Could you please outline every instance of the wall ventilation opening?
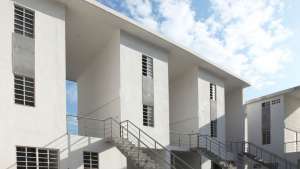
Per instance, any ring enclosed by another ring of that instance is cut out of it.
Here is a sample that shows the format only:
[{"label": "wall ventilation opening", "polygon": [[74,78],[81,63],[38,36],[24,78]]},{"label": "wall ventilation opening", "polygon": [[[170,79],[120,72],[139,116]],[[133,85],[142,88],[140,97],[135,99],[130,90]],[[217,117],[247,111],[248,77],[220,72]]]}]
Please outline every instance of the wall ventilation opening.
[{"label": "wall ventilation opening", "polygon": [[25,36],[30,38],[34,38],[34,31],[35,33],[34,26],[35,15],[34,11],[31,10],[15,4],[14,9],[14,32]]},{"label": "wall ventilation opening", "polygon": [[153,78],[153,58],[150,57],[145,55],[142,55],[142,70],[143,76],[144,76],[148,77]]},{"label": "wall ventilation opening", "polygon": [[58,169],[59,167],[58,163],[59,161],[59,154],[58,156],[59,151],[55,149],[38,148],[34,147],[26,147],[18,146],[17,145],[16,150],[17,169]]},{"label": "wall ventilation opening", "polygon": [[14,87],[15,99],[15,103],[18,104],[29,106],[35,106],[35,80],[32,78],[15,74],[14,77]]},{"label": "wall ventilation opening", "polygon": [[143,125],[145,126],[154,127],[154,111],[153,106],[145,105],[143,105]]},{"label": "wall ventilation opening", "polygon": [[98,169],[99,167],[99,163],[98,159],[99,161],[98,153],[94,152],[83,152],[83,153],[84,169]]},{"label": "wall ventilation opening", "polygon": [[263,145],[270,144],[271,142],[271,112],[270,103],[269,101],[267,102],[262,103],[262,116],[261,120],[262,130],[262,143]]}]

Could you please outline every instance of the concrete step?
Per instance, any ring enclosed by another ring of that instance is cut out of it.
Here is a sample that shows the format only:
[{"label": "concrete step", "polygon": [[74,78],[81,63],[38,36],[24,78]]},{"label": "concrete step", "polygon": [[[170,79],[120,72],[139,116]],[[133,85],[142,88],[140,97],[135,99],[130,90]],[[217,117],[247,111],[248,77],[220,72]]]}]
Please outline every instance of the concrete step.
[{"label": "concrete step", "polygon": [[145,152],[142,150],[138,150],[137,146],[128,140],[126,139],[117,138],[113,138],[112,140],[111,138],[111,142],[115,144],[120,151],[126,156],[138,167],[142,169],[168,169],[158,163],[153,159]]}]

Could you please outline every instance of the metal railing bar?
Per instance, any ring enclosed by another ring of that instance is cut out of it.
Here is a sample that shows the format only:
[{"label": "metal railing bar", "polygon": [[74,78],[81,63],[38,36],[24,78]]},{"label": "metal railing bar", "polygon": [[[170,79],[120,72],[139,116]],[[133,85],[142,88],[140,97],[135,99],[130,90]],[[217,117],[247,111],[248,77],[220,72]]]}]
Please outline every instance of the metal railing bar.
[{"label": "metal railing bar", "polygon": [[189,164],[184,161],[175,154],[162,145],[149,135],[133,123],[131,121],[127,120],[126,120],[122,122],[121,123],[121,124],[125,122],[129,123],[137,128],[137,129],[142,130],[140,131],[151,139],[157,143],[155,144],[161,146],[161,148],[169,153],[175,158],[186,165],[188,168],[193,169]]}]

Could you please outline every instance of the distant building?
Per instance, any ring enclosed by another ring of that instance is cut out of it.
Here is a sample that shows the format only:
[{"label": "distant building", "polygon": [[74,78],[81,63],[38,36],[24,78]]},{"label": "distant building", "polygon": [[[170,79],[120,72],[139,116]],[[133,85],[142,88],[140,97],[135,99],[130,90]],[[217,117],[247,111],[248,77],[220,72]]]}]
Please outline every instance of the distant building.
[{"label": "distant building", "polygon": [[246,140],[250,142],[260,146],[265,149],[296,163],[300,158],[300,87],[298,86],[289,89],[277,92],[264,96],[248,101],[245,106],[245,111],[247,115],[246,120]]}]

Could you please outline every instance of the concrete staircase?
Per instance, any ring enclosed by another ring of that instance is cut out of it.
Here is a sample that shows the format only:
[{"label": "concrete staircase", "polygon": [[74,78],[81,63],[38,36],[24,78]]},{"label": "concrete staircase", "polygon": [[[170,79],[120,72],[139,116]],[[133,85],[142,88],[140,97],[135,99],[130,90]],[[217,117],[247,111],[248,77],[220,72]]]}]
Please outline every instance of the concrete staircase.
[{"label": "concrete staircase", "polygon": [[[130,162],[130,165],[134,165],[137,169],[195,169],[181,158],[168,149],[141,129],[135,124],[128,120],[121,122],[119,122],[113,118],[109,118],[101,120],[96,118],[81,116],[67,115],[68,124],[70,122],[75,123],[73,122],[81,123],[83,127],[79,129],[81,134],[85,136],[89,136],[103,138],[106,142],[115,146],[125,155]],[[176,160],[176,165],[172,162]]]},{"label": "concrete staircase", "polygon": [[197,151],[200,156],[204,156],[209,159],[222,168],[229,169],[244,168],[244,164],[246,163],[246,160],[250,160],[259,166],[270,169],[297,169],[297,165],[279,156],[274,153],[268,151],[263,148],[256,145],[252,143],[246,142],[234,142],[226,144],[218,140],[207,135],[201,135],[197,133],[186,134],[175,133],[175,138],[173,132],[173,137],[171,133],[171,140],[176,140],[170,142],[174,146],[180,147],[180,151]]},{"label": "concrete staircase", "polygon": [[272,152],[265,150],[265,149],[254,144],[249,142],[243,142],[239,143],[234,143],[239,145],[235,146],[238,149],[234,151],[239,155],[240,159],[244,158],[243,157],[251,160],[257,164],[266,168],[271,169],[297,169],[297,165],[291,162],[284,158],[279,156]]},{"label": "concrete staircase", "polygon": [[226,160],[222,158],[214,153],[205,148],[198,148],[198,150],[197,150],[201,156],[202,155],[203,155],[214,162],[216,164],[222,168],[225,169],[235,169],[237,168],[234,162],[235,161]]},{"label": "concrete staircase", "polygon": [[117,138],[113,138],[112,141],[121,152],[128,158],[132,161],[135,166],[139,168],[150,169],[161,169],[165,168],[157,164],[156,161],[151,158],[151,156],[150,156],[141,149],[140,149],[128,140],[126,139]]},{"label": "concrete staircase", "polygon": [[[221,168],[226,169],[237,169],[236,162],[233,157],[233,154],[228,150],[228,146],[215,138],[213,138],[207,135],[202,135],[197,133],[189,134],[184,134],[176,133],[176,138],[177,142],[171,142],[171,146],[172,145],[178,148],[179,146],[179,150],[184,151],[191,151],[199,153],[199,157],[204,156],[213,162]],[[172,139],[172,133],[171,135],[171,141]]]}]

